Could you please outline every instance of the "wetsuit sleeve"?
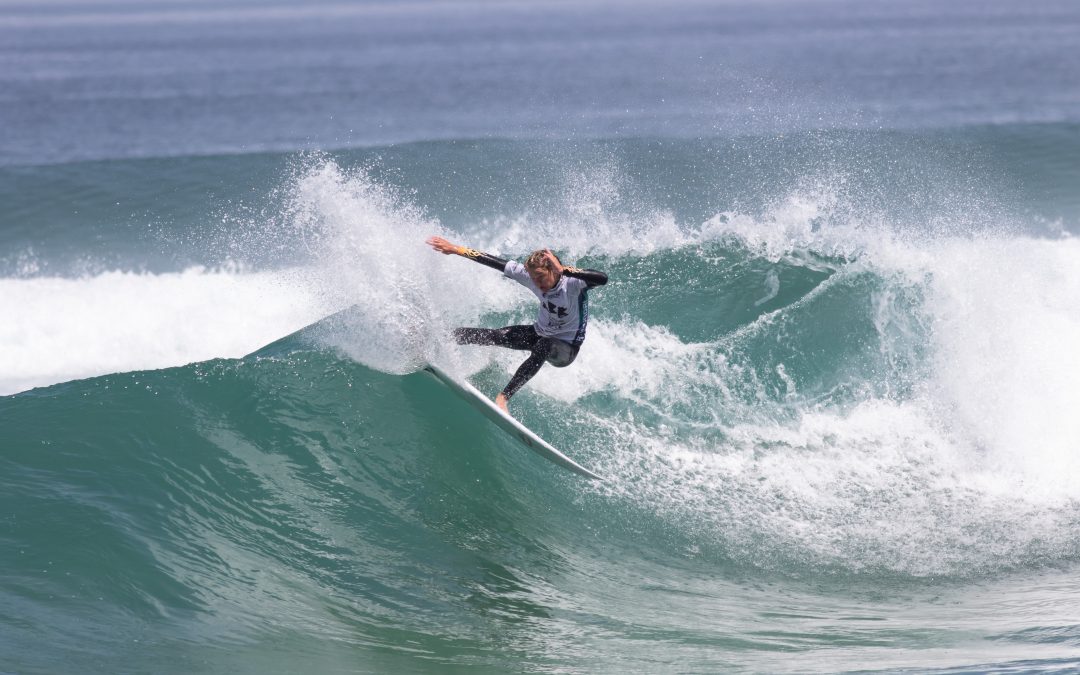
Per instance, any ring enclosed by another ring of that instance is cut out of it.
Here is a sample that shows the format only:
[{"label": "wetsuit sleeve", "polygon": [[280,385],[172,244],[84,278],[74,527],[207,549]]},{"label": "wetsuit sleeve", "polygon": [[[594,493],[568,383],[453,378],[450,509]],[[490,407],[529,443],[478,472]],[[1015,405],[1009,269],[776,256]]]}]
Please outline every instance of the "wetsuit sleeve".
[{"label": "wetsuit sleeve", "polygon": [[587,289],[589,289],[607,284],[608,278],[605,273],[591,269],[583,269],[567,266],[562,269],[564,275],[584,281]]},{"label": "wetsuit sleeve", "polygon": [[491,267],[503,272],[508,261],[486,253],[465,247],[461,250],[461,255],[484,265]]}]

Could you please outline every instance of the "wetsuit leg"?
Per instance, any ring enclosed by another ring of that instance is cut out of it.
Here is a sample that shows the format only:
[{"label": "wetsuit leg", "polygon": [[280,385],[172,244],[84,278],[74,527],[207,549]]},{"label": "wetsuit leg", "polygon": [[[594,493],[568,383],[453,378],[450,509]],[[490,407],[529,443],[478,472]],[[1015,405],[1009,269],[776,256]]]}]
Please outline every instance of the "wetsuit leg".
[{"label": "wetsuit leg", "polygon": [[516,325],[496,329],[480,328],[458,328],[453,331],[453,336],[458,344],[497,346],[520,350],[529,350],[532,354],[519,367],[502,392],[508,400],[538,372],[545,362],[550,362],[557,367],[564,367],[573,361],[577,354],[578,349],[568,343],[544,337],[540,337],[532,326],[524,325]]},{"label": "wetsuit leg", "polygon": [[539,337],[532,348],[530,357],[521,364],[510,381],[502,391],[503,395],[509,400],[521,387],[537,373],[544,364],[552,348],[552,339]]}]

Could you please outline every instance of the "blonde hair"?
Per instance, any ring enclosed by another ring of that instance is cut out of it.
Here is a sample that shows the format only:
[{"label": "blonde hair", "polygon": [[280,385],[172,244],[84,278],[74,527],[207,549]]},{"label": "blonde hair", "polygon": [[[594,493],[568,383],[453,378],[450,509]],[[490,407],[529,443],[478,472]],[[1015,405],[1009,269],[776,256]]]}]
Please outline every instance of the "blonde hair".
[{"label": "blonde hair", "polygon": [[541,249],[532,252],[527,258],[524,264],[527,269],[533,270],[537,270],[542,268],[547,269],[551,269],[551,265],[546,255],[547,251],[545,249]]}]

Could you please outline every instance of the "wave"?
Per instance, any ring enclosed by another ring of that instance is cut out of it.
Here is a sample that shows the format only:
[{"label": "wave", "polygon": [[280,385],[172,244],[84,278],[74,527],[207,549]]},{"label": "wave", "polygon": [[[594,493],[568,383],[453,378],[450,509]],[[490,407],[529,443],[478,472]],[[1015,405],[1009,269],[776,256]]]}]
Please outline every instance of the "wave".
[{"label": "wave", "polygon": [[[485,224],[474,244],[506,256],[549,244],[573,261],[607,270],[614,282],[595,293],[589,341],[571,370],[543,370],[514,404],[524,420],[560,448],[614,479],[596,488],[565,488],[650,530],[701,558],[793,574],[965,576],[1075,559],[1077,552],[1068,534],[1077,516],[1074,449],[1080,430],[1072,421],[1080,365],[1072,356],[1080,331],[1074,308],[1080,300],[1080,244],[1068,237],[1036,238],[999,225],[937,234],[892,227],[846,205],[843,190],[795,190],[760,214],[726,212],[687,228],[662,210],[622,209],[617,171],[582,180],[546,215]],[[266,447],[370,447],[370,437],[417,457],[444,444],[436,437],[419,438],[408,429],[430,429],[427,412],[453,407],[448,400],[380,408],[381,391],[410,391],[422,363],[447,363],[487,391],[496,392],[521,359],[509,351],[458,347],[445,340],[451,326],[530,321],[531,299],[491,271],[431,252],[422,242],[431,232],[465,238],[377,179],[369,168],[345,168],[320,155],[300,166],[275,219],[250,222],[234,234],[238,245],[261,250],[294,249],[295,263],[273,271],[193,269],[175,274],[108,273],[79,279],[4,279],[5,315],[20,317],[3,385],[10,391],[75,377],[134,369],[131,381],[194,382],[169,405],[213,410],[227,418],[258,405],[295,424],[278,438],[252,442],[260,431],[226,432],[210,445],[258,454]],[[146,369],[241,355],[343,307],[350,308],[243,360],[151,374]],[[315,382],[329,373],[368,393],[354,408],[320,397]],[[258,382],[258,404],[226,396],[234,370]],[[64,386],[7,399],[7,404],[66,399]],[[408,491],[400,475],[369,489],[396,495]],[[477,428],[455,422],[452,445],[460,449]],[[366,427],[362,433],[331,431],[344,418]],[[97,397],[100,379],[70,390]],[[202,422],[189,420],[188,431],[200,435]]]},{"label": "wave", "polygon": [[[118,365],[101,357],[99,369],[135,369],[0,397],[0,425],[5,431],[0,504],[8,517],[1,556],[11,583],[0,586],[4,641],[50,640],[59,655],[83,652],[93,642],[103,671],[137,663],[148,639],[180,669],[196,669],[209,655],[246,664],[304,658],[330,672],[360,652],[386,671],[469,664],[498,672],[521,652],[547,663],[604,668],[645,657],[564,649],[592,625],[611,634],[698,635],[700,617],[716,614],[716,597],[764,617],[798,612],[809,587],[819,607],[878,607],[881,586],[935,599],[953,584],[1046,574],[1079,563],[1075,401],[1079,245],[1074,240],[1002,235],[922,239],[816,226],[785,215],[790,239],[768,233],[772,217],[719,219],[673,243],[662,232],[635,248],[598,241],[567,256],[610,273],[613,283],[594,293],[588,341],[571,369],[544,369],[514,400],[514,414],[566,453],[607,478],[585,482],[527,451],[416,367],[429,360],[451,367],[490,394],[501,388],[521,358],[513,352],[448,345],[448,328],[465,323],[496,325],[530,320],[532,302],[492,271],[424,249],[421,236],[444,226],[371,195],[368,177],[327,166],[306,176],[295,205],[306,264],[273,272],[192,270],[174,275],[116,273],[81,279],[32,278],[2,281],[47,316],[72,316],[52,347],[31,338],[22,343],[41,377],[54,377],[63,361],[95,365],[86,344],[131,358]],[[784,648],[790,632],[768,640],[736,617],[722,630],[743,640],[725,652],[742,659]],[[246,351],[270,341],[249,355],[147,371],[138,359],[198,360],[193,349]],[[60,656],[25,655],[15,665],[67,669]],[[199,306],[178,325],[169,307],[182,298]],[[347,308],[276,341],[277,336],[343,304]],[[679,658],[715,666],[715,658],[688,647]],[[171,329],[183,343],[163,355],[159,341]],[[263,321],[213,328],[251,314],[258,307]],[[103,336],[121,327],[120,351]]]},{"label": "wave", "polygon": [[[840,272],[783,308],[763,314],[739,331],[706,342],[686,342],[669,329],[632,319],[599,319],[574,371],[543,371],[515,403],[515,414],[551,441],[609,478],[601,484],[586,483],[534,457],[421,372],[401,377],[361,365],[332,345],[348,336],[364,308],[352,308],[245,358],[76,381],[0,399],[0,419],[10,438],[4,479],[6,494],[23,495],[16,522],[36,508],[51,525],[12,532],[26,546],[45,546],[11,571],[29,574],[65,532],[80,532],[100,543],[68,549],[59,559],[80,572],[78,589],[59,576],[47,586],[58,598],[104,594],[124,612],[175,619],[193,611],[214,623],[184,622],[185,629],[207,640],[219,623],[229,626],[228,641],[302,624],[329,639],[349,626],[394,624],[423,635],[443,630],[422,619],[468,575],[520,558],[521,568],[564,564],[556,551],[576,551],[566,588],[597,588],[584,602],[601,606],[607,579],[595,572],[617,561],[624,573],[660,558],[665,566],[756,571],[796,578],[972,577],[1063,564],[1080,555],[1071,533],[1080,515],[1066,446],[1068,427],[1057,423],[1050,437],[1019,416],[1011,422],[1030,435],[1018,446],[1009,435],[988,439],[957,413],[943,392],[964,373],[923,370],[907,392],[866,380],[896,361],[886,349],[857,382],[814,359],[753,362],[762,343],[783,342],[846,288],[864,289]],[[443,353],[473,372],[473,381],[490,392],[499,388],[517,359],[495,350],[479,353]],[[520,592],[499,611],[528,613],[537,588],[520,579]],[[127,581],[93,570],[128,569]],[[587,527],[594,542],[583,551],[580,528]],[[417,575],[442,581],[414,586]],[[833,327],[851,332],[858,322]]]}]

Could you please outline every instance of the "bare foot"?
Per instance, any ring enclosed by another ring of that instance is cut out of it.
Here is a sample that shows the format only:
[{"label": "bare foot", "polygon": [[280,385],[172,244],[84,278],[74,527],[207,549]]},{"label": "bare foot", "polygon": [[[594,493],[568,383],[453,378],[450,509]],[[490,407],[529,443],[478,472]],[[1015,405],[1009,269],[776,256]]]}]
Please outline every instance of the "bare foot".
[{"label": "bare foot", "polygon": [[504,394],[500,393],[495,399],[495,403],[500,409],[509,414],[507,399]]}]

